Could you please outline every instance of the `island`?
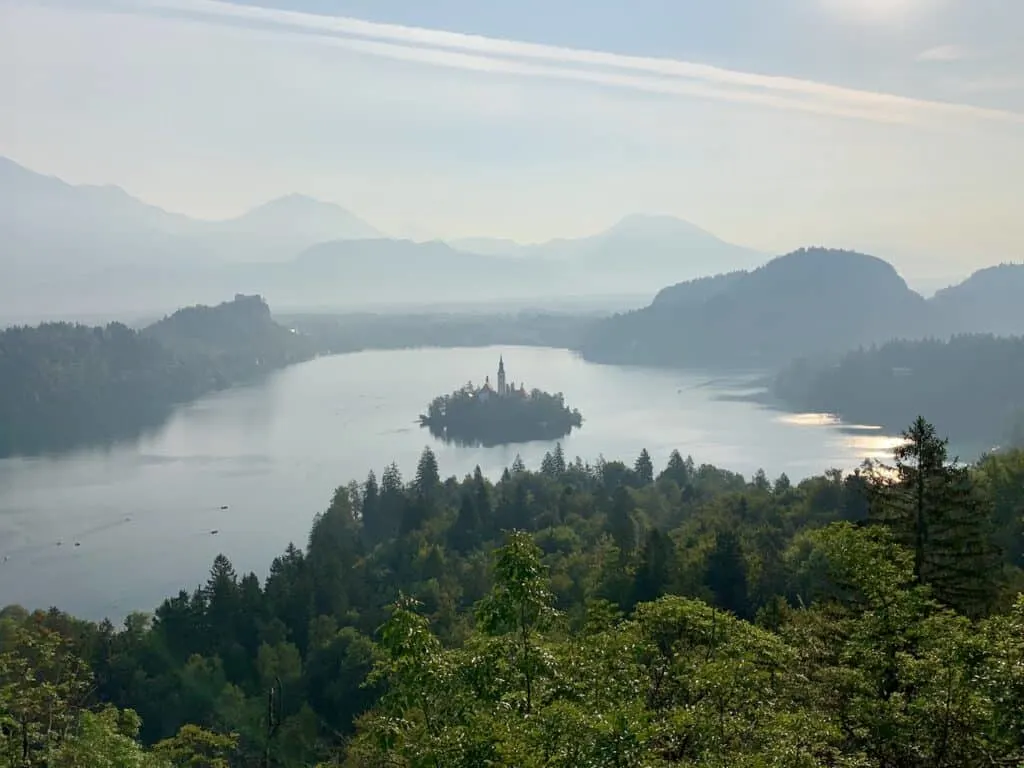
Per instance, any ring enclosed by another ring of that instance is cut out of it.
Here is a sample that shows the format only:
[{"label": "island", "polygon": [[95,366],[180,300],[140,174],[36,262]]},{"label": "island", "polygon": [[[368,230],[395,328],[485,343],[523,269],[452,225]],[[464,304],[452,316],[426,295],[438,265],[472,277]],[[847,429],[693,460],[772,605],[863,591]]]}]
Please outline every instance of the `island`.
[{"label": "island", "polygon": [[450,394],[437,397],[431,402],[426,413],[420,416],[420,425],[428,428],[433,436],[456,444],[492,446],[504,444],[558,439],[566,436],[582,425],[582,416],[578,410],[567,407],[561,393],[553,394],[534,389],[527,391],[524,385],[507,381],[503,358],[499,358],[496,386],[492,386],[488,375],[480,388],[470,383]]}]

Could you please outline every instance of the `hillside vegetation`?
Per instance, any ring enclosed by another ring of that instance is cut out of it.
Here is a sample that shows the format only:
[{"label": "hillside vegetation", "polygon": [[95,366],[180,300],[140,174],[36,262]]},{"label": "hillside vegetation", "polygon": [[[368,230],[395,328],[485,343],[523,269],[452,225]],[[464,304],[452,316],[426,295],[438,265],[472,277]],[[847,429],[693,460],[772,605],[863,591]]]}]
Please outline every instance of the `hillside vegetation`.
[{"label": "hillside vegetation", "polygon": [[548,454],[538,472],[514,463],[496,484],[476,474],[443,480],[428,449],[408,483],[394,467],[338,489],[327,510],[316,518],[305,549],[289,545],[265,578],[237,574],[226,556],[218,556],[204,585],[168,598],[151,616],[133,614],[122,628],[80,621],[55,610],[33,613],[11,606],[0,614],[0,766],[289,766],[560,766],[854,766],[866,768],[1017,765],[1024,759],[1024,598],[1020,597],[1024,559],[1024,453],[993,456],[972,467],[953,466],[930,424],[915,420],[891,468],[873,467],[846,476],[835,470],[793,486],[786,477],[743,476],[674,455],[659,473],[645,451],[633,463],[567,461],[560,448]]},{"label": "hillside vegetation", "polygon": [[939,338],[968,333],[1024,334],[1024,302],[1018,301],[1024,282],[1024,265],[1005,265],[977,272],[963,283],[944,289],[928,301],[910,289],[891,265],[881,259],[853,252],[814,248],[783,255],[752,271],[738,271],[684,282],[665,288],[643,309],[618,314],[594,325],[580,344],[586,357],[603,362],[691,367],[719,366],[750,367],[776,370],[798,357],[834,360],[848,350],[898,339]]},{"label": "hillside vegetation", "polygon": [[897,341],[847,352],[837,363],[800,359],[785,367],[774,379],[772,393],[788,406],[797,410],[836,413],[849,422],[879,425],[891,430],[911,419],[920,407],[938,414],[937,426],[959,440],[1006,444],[1021,441],[1020,427],[1024,425],[1024,337],[999,338],[989,335],[959,335],[946,340]]},{"label": "hillside vegetation", "polygon": [[302,337],[276,324],[261,297],[238,296],[232,301],[213,307],[186,308],[140,331],[115,322],[101,328],[65,323],[49,323],[34,327],[13,327],[0,333],[0,456],[44,452],[134,436],[164,419],[171,407],[211,391],[249,381],[265,373],[311,356],[313,347]]}]

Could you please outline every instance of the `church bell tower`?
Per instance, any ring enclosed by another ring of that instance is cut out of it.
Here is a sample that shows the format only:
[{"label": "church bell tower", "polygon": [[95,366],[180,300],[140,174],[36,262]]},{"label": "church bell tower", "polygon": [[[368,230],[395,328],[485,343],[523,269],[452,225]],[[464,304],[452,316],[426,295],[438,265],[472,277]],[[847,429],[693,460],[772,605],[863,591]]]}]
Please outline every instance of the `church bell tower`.
[{"label": "church bell tower", "polygon": [[497,377],[497,386],[498,394],[503,396],[507,394],[506,375],[503,361],[503,357],[500,356]]}]

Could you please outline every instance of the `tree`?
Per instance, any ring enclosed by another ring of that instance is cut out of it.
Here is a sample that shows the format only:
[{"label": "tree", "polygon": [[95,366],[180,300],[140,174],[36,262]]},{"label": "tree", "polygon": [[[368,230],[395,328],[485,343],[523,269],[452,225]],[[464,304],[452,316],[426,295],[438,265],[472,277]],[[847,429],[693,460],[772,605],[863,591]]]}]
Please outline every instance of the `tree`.
[{"label": "tree", "polygon": [[453,549],[462,554],[466,554],[473,550],[479,543],[481,536],[481,521],[475,501],[469,494],[464,492],[461,497],[458,516],[454,524],[449,530],[449,542]]},{"label": "tree", "polygon": [[990,506],[978,491],[967,468],[947,461],[947,440],[938,438],[932,425],[920,417],[902,434],[905,442],[894,450],[895,466],[881,464],[868,467],[867,488],[871,521],[892,528],[897,540],[913,551],[913,576],[921,583],[929,585],[940,600],[969,615],[983,615],[991,608],[998,590],[999,557],[992,540]]},{"label": "tree", "polygon": [[416,492],[423,498],[432,499],[441,485],[437,457],[428,445],[423,450],[418,462],[413,486]]},{"label": "tree", "polygon": [[619,549],[623,559],[629,559],[637,548],[637,525],[633,515],[634,507],[634,501],[629,489],[623,486],[619,486],[612,492],[611,506],[608,516],[608,529],[611,535]]},{"label": "tree", "polygon": [[372,547],[386,539],[387,531],[380,504],[380,492],[376,477],[372,469],[368,474],[363,486],[362,521],[363,535],[368,547]]},{"label": "tree", "polygon": [[644,542],[634,580],[633,593],[633,602],[637,603],[653,601],[662,595],[671,583],[675,564],[675,554],[673,540],[653,527],[648,533]]},{"label": "tree", "polygon": [[238,737],[234,734],[217,734],[192,724],[183,726],[175,736],[157,743],[154,747],[154,754],[166,761],[174,768],[230,768],[231,763],[230,759],[237,749]]},{"label": "tree", "polygon": [[716,535],[714,548],[708,556],[704,583],[714,596],[717,605],[742,617],[747,615],[748,602],[747,565],[740,540],[732,530],[720,530]]},{"label": "tree", "polygon": [[136,739],[140,725],[139,717],[131,710],[120,711],[112,707],[107,707],[95,713],[85,710],[80,713],[75,727],[49,757],[46,764],[52,768],[84,768],[88,767],[105,768],[163,768],[169,765],[160,758],[146,753]]},{"label": "tree", "polygon": [[553,452],[548,451],[542,459],[541,468],[541,473],[546,476],[553,478],[559,478],[563,476],[567,470],[567,466],[563,450],[560,441]]},{"label": "tree", "polygon": [[646,485],[652,483],[654,479],[654,470],[653,463],[649,454],[646,449],[642,449],[634,465],[634,470],[641,484]]},{"label": "tree", "polygon": [[681,488],[688,486],[692,481],[695,472],[692,458],[683,459],[678,450],[673,450],[670,456],[666,467],[658,478],[667,478],[674,482]]},{"label": "tree", "polygon": [[495,553],[494,568],[494,586],[490,594],[477,606],[476,613],[481,630],[491,636],[510,641],[504,647],[510,655],[512,669],[521,682],[522,699],[518,702],[522,712],[527,715],[533,710],[536,679],[545,671],[546,661],[539,648],[538,635],[550,627],[556,615],[547,575],[540,561],[541,552],[528,534],[522,531],[513,531],[508,534],[506,544]]}]

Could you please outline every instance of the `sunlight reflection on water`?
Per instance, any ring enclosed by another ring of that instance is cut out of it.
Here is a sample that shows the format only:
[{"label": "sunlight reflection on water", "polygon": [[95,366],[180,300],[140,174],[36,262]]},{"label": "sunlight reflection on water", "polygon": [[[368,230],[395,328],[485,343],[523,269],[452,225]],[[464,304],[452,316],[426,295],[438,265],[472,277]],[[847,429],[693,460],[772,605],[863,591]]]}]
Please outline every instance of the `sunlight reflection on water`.
[{"label": "sunlight reflection on water", "polygon": [[905,441],[899,436],[863,433],[880,433],[883,429],[878,425],[846,424],[835,414],[825,413],[790,413],[778,415],[777,422],[804,427],[839,427],[839,430],[845,437],[842,443],[852,451],[866,459],[875,460],[887,460],[892,458],[893,450]]}]

